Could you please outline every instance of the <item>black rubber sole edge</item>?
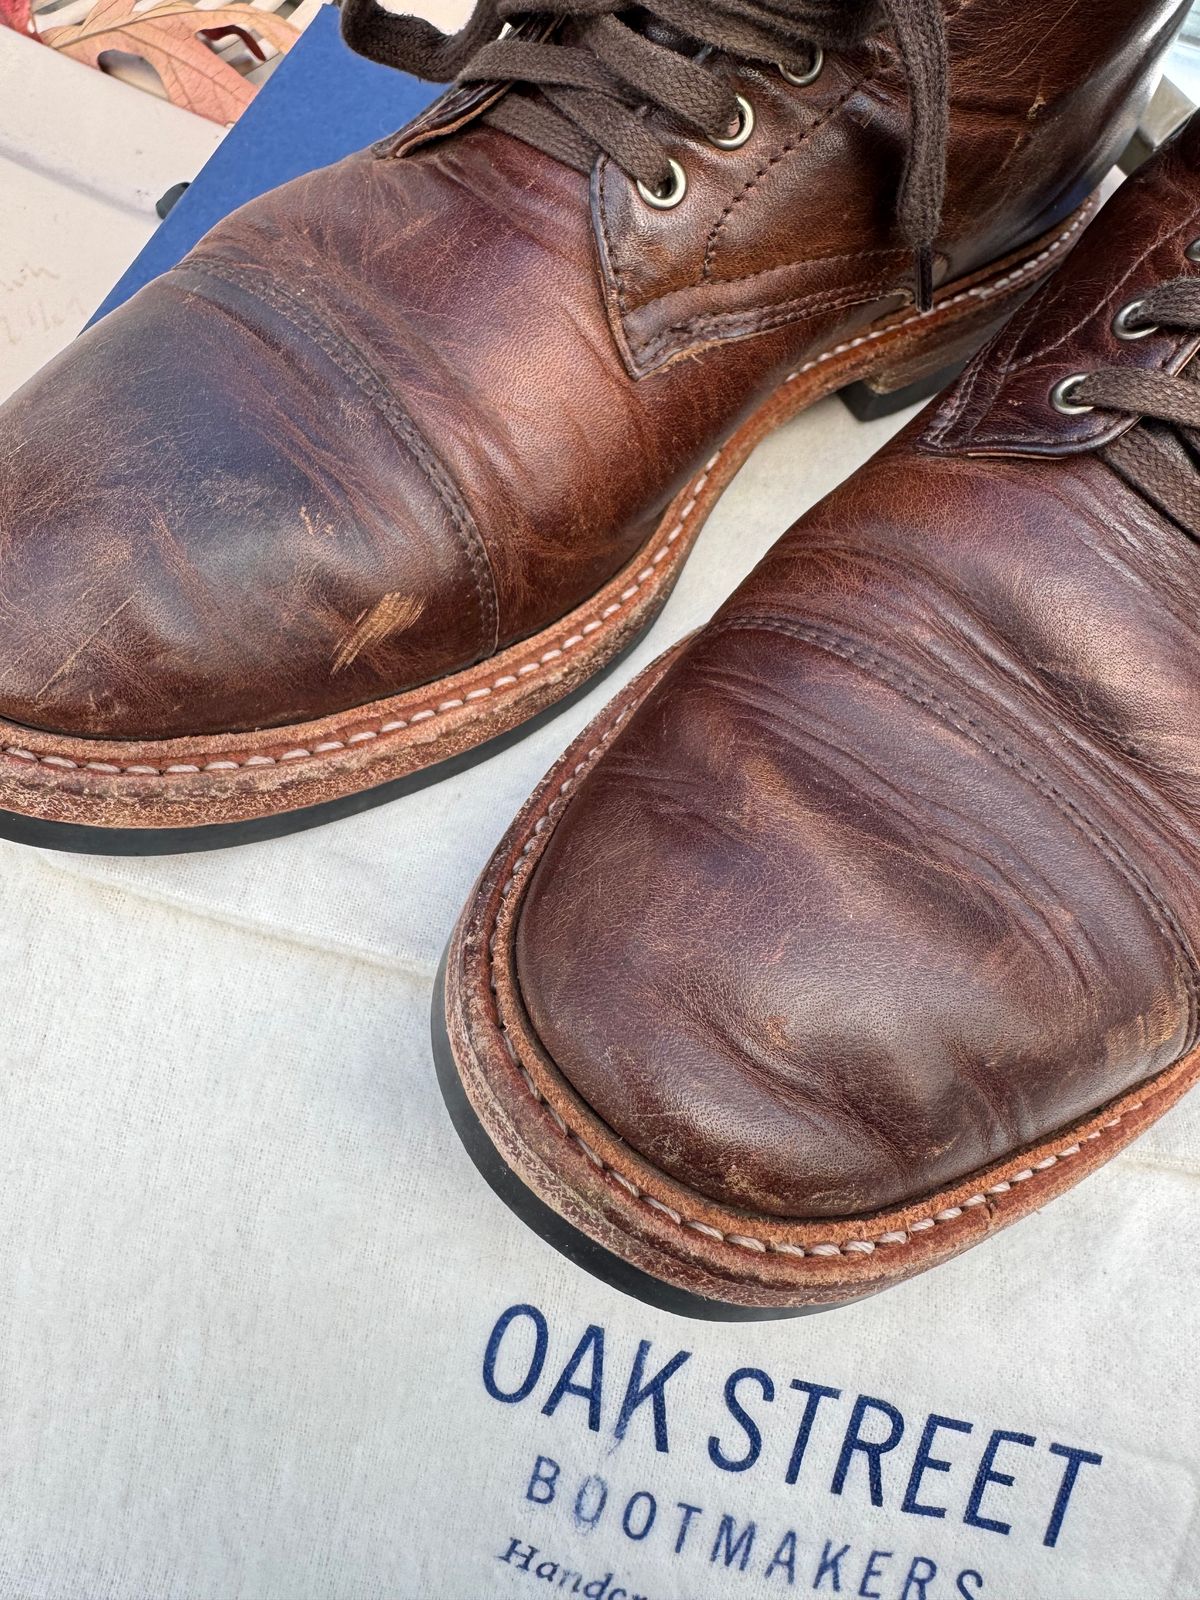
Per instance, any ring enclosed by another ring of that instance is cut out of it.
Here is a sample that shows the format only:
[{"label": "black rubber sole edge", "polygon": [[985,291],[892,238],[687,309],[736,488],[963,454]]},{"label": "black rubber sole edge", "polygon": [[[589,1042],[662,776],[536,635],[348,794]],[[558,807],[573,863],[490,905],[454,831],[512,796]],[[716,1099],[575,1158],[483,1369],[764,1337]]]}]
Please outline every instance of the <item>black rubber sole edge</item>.
[{"label": "black rubber sole edge", "polygon": [[831,1304],[784,1308],[748,1307],[706,1298],[664,1283],[610,1252],[571,1225],[530,1190],[503,1159],[478,1118],[462,1084],[446,1028],[445,987],[448,951],[443,953],[434,984],[431,1011],[432,1050],[439,1086],[454,1128],[476,1168],[495,1194],[522,1222],[576,1266],[623,1293],[657,1309],[693,1319],[721,1322],[756,1322],[788,1319],[841,1308],[862,1296]]},{"label": "black rubber sole edge", "polygon": [[110,828],[45,820],[0,808],[0,838],[36,848],[91,855],[147,857],[215,850],[270,840],[317,827],[380,806],[461,773],[517,743],[571,707],[626,659],[657,619],[657,608],[633,637],[594,674],[558,701],[511,729],[443,761],[379,785],[326,802],[242,821],[177,828]]},{"label": "black rubber sole edge", "polygon": [[941,392],[960,376],[966,365],[966,361],[959,361],[943,368],[898,390],[878,391],[868,381],[860,380],[838,391],[838,397],[854,417],[862,423],[887,418],[913,405],[928,401]]},{"label": "black rubber sole edge", "polygon": [[[58,822],[0,809],[0,838],[37,848],[73,853],[112,856],[161,856],[231,848],[305,831],[390,802],[461,773],[514,744],[571,706],[624,660],[654,624],[668,593],[633,637],[601,669],[567,695],[520,725],[452,758],[375,787],[320,804],[241,821],[176,828],[127,829]],[[940,391],[961,371],[961,363],[892,393],[881,394],[859,381],[837,392],[856,419],[866,421],[889,415]]]}]

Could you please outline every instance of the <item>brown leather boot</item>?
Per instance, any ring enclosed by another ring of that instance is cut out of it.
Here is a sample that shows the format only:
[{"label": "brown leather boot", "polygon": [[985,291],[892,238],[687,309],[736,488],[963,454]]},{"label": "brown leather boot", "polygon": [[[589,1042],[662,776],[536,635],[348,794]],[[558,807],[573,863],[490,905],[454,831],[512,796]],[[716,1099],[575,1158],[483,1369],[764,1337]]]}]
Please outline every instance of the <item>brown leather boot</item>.
[{"label": "brown leather boot", "polygon": [[1200,384],[1186,367],[1200,345],[1200,118],[1182,139],[1120,190],[1064,268],[975,361],[952,392],[782,538],[709,625],[649,669],[568,752],[535,794],[491,863],[451,945],[446,1003],[454,1059],[441,1059],[449,1099],[472,1139],[471,1106],[507,1167],[485,1152],[495,1182],[528,1185],[530,1215],[549,1235],[578,1231],[611,1255],[592,1261],[652,1298],[680,1291],[742,1307],[779,1308],[838,1301],[887,1286],[944,1260],[1050,1200],[1121,1149],[1181,1096],[1200,1072],[1197,947],[1200,934]]},{"label": "brown leather boot", "polygon": [[1090,211],[1089,192],[1120,149],[1185,5],[1181,0],[867,0],[830,6],[825,0],[653,0],[625,12],[555,0],[539,24],[494,37],[524,0],[486,0],[456,38],[353,0],[347,29],[364,50],[432,77],[457,72],[459,85],[397,138],[255,201],[218,226],[185,261],[76,343],[5,408],[0,423],[0,831],[45,844],[123,850],[177,849],[286,830],[361,804],[515,729],[597,673],[654,617],[716,497],[762,433],[817,397],[856,381],[894,391],[960,360],[1060,262]]}]

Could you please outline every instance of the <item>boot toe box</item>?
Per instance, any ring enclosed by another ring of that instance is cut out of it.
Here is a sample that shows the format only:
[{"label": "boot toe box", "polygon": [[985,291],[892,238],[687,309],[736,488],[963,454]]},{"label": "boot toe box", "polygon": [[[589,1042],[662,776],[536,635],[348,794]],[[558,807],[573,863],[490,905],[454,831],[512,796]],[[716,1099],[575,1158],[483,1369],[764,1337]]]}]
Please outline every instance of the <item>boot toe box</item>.
[{"label": "boot toe box", "polygon": [[442,484],[363,392],[316,345],[231,295],[227,304],[171,278],[157,281],[82,337],[5,406],[0,418],[0,611],[6,623],[0,661],[0,714],[19,724],[71,735],[143,739],[281,725],[323,715],[431,680],[478,657],[490,644],[484,602]]},{"label": "boot toe box", "polygon": [[1022,778],[882,685],[796,641],[751,631],[700,637],[636,712],[566,805],[530,878],[516,932],[515,969],[528,1019],[558,1070],[599,1117],[646,1160],[706,1198],[751,1212],[801,1219],[864,1216],[928,1195],[1060,1129],[1175,1056],[1187,1013],[1152,919],[1077,827]]}]

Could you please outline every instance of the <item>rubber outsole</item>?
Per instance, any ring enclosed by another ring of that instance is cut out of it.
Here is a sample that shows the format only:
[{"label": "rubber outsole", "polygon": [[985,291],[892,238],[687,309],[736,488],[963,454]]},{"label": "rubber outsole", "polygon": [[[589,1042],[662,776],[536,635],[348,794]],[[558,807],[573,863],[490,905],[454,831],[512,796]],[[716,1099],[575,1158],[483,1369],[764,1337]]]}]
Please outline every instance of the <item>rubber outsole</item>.
[{"label": "rubber outsole", "polygon": [[1090,199],[1047,234],[942,290],[931,309],[921,313],[904,306],[798,365],[681,486],[638,551],[592,595],[535,633],[436,681],[312,719],[239,731],[140,739],[57,733],[0,718],[0,837],[37,847],[103,855],[163,855],[224,848],[298,832],[382,804],[470,767],[530,731],[616,664],[656,618],[717,501],[760,439],[818,399],[843,390],[847,404],[861,416],[877,416],[929,396],[1046,276],[1092,214]]},{"label": "rubber outsole", "polygon": [[447,1031],[445,1013],[445,986],[448,950],[442,956],[435,981],[431,1009],[432,1050],[439,1087],[457,1135],[477,1170],[500,1200],[519,1220],[578,1268],[640,1302],[690,1319],[723,1322],[757,1322],[796,1318],[853,1304],[859,1295],[837,1303],[782,1308],[742,1306],[702,1297],[658,1280],[600,1246],[544,1203],[507,1165],[479,1121],[462,1084]]},{"label": "rubber outsole", "polygon": [[623,664],[658,618],[650,614],[641,630],[586,681],[523,723],[443,761],[371,788],[307,807],[236,821],[183,828],[139,829],[108,828],[46,820],[0,808],[0,838],[28,846],[62,852],[119,857],[167,856],[233,848],[305,831],[384,805],[464,772],[515,745],[577,703],[596,685]]}]

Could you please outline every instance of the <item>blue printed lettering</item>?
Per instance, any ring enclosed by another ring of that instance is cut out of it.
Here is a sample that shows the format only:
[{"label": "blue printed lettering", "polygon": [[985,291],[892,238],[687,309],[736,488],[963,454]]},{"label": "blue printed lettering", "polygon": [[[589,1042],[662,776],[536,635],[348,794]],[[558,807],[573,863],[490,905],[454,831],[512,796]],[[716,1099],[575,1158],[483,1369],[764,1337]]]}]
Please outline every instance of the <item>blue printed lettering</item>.
[{"label": "blue printed lettering", "polygon": [[[595,1432],[600,1429],[604,1352],[604,1333],[602,1328],[593,1324],[588,1327],[568,1361],[542,1409],[544,1415],[553,1415],[564,1397],[572,1394],[588,1401],[588,1428]],[[572,1382],[583,1360],[590,1355],[590,1378],[587,1384]]]},{"label": "blue printed lettering", "polygon": [[[493,1328],[486,1347],[483,1364],[483,1380],[486,1391],[494,1399],[507,1404],[515,1404],[527,1398],[538,1382],[544,1365],[548,1344],[548,1326],[542,1313],[533,1305],[519,1304],[510,1307],[500,1316]],[[525,1377],[515,1390],[507,1391],[501,1389],[496,1380],[496,1362],[502,1342],[509,1328],[518,1318],[527,1319],[533,1324],[535,1337],[534,1351]]]},{"label": "blue printed lettering", "polygon": [[710,1555],[710,1562],[715,1564],[719,1555],[723,1555],[724,1565],[728,1569],[736,1559],[739,1565],[739,1570],[744,1572],[750,1557],[756,1533],[756,1523],[749,1521],[734,1540],[735,1523],[731,1516],[723,1515]]},{"label": "blue printed lettering", "polygon": [[[648,1535],[656,1519],[657,1511],[657,1504],[654,1496],[646,1491],[639,1491],[629,1499],[622,1516],[622,1528],[631,1540],[640,1541]],[[645,1501],[647,1508],[639,1531],[634,1531],[633,1516],[634,1507],[641,1501]]]},{"label": "blue printed lettering", "polygon": [[677,1506],[683,1514],[674,1547],[674,1552],[677,1556],[682,1552],[693,1515],[701,1514],[702,1508],[678,1501]]},{"label": "blue printed lettering", "polygon": [[[927,1558],[918,1556],[913,1558],[899,1600],[927,1600],[926,1586],[937,1574],[936,1564]],[[918,1572],[918,1567],[925,1568],[922,1572]]]},{"label": "blue printed lettering", "polygon": [[1049,1447],[1049,1453],[1066,1458],[1067,1463],[1043,1541],[1044,1545],[1052,1548],[1056,1545],[1081,1465],[1101,1465],[1103,1459],[1101,1455],[1090,1451],[1051,1443]]},{"label": "blue printed lettering", "polygon": [[730,1413],[746,1435],[747,1447],[744,1455],[737,1457],[727,1456],[718,1437],[714,1435],[708,1439],[708,1453],[712,1463],[723,1471],[740,1472],[752,1467],[758,1459],[762,1448],[761,1430],[737,1399],[738,1385],[745,1381],[758,1383],[765,1402],[772,1402],[775,1394],[773,1382],[767,1373],[758,1368],[740,1368],[729,1375],[724,1388],[724,1399]]},{"label": "blue printed lettering", "polygon": [[995,1470],[994,1465],[996,1454],[1001,1444],[1007,1441],[1030,1449],[1036,1445],[1035,1437],[1022,1433],[998,1429],[993,1431],[979,1465],[963,1519],[965,1524],[1007,1535],[1011,1532],[1011,1524],[995,1519],[982,1516],[980,1512],[983,1496],[989,1484],[994,1483],[1011,1487],[1015,1480],[1012,1474]]},{"label": "blue printed lettering", "polygon": [[952,1466],[948,1460],[934,1457],[931,1452],[936,1432],[943,1429],[969,1434],[973,1431],[973,1424],[961,1420],[932,1414],[928,1418],[919,1443],[901,1508],[906,1513],[943,1519],[947,1513],[945,1507],[920,1504],[917,1499],[924,1473],[928,1471],[949,1472]]},{"label": "blue printed lettering", "polygon": [[[831,1492],[840,1495],[843,1491],[850,1465],[855,1454],[860,1453],[866,1457],[871,1502],[876,1508],[883,1505],[881,1456],[898,1445],[904,1432],[904,1419],[896,1408],[885,1401],[861,1394],[856,1401],[843,1443],[831,1486]],[[868,1410],[877,1411],[888,1419],[889,1431],[884,1439],[876,1441],[864,1439],[860,1430]]]},{"label": "blue printed lettering", "polygon": [[[608,1499],[608,1486],[604,1479],[596,1475],[589,1475],[582,1483],[576,1496],[572,1513],[578,1527],[594,1527],[602,1514]],[[590,1492],[595,1500],[595,1510],[589,1512],[586,1508]]]},{"label": "blue printed lettering", "polygon": [[646,1361],[651,1347],[649,1340],[642,1340],[639,1345],[614,1431],[617,1440],[623,1439],[631,1419],[640,1406],[649,1400],[652,1406],[655,1449],[665,1454],[669,1448],[664,1390],[666,1382],[690,1359],[690,1351],[678,1351],[649,1381],[644,1378]]},{"label": "blue printed lettering", "polygon": [[526,1500],[545,1505],[553,1501],[556,1493],[556,1486],[560,1471],[559,1464],[551,1458],[539,1454],[536,1460],[525,1494]]},{"label": "blue printed lettering", "polygon": [[820,1589],[826,1575],[832,1575],[832,1589],[836,1592],[841,1592],[840,1575],[841,1571],[840,1564],[843,1558],[849,1554],[850,1546],[844,1544],[836,1553],[831,1555],[833,1541],[826,1541],[812,1587],[816,1590]]},{"label": "blue printed lettering", "polygon": [[881,1561],[891,1560],[894,1552],[878,1550],[873,1550],[865,1566],[857,1593],[861,1600],[882,1600],[881,1591],[867,1588],[868,1582],[883,1576],[883,1567],[877,1564]]},{"label": "blue printed lettering", "polygon": [[769,1579],[776,1568],[786,1573],[788,1586],[793,1586],[795,1579],[795,1567],[797,1551],[797,1536],[793,1530],[788,1530],[780,1542],[765,1571],[764,1577]]},{"label": "blue printed lettering", "polygon": [[824,1398],[838,1399],[841,1395],[840,1389],[834,1388],[793,1378],[791,1388],[808,1394],[784,1481],[790,1485],[796,1483],[809,1441],[818,1406]]},{"label": "blue printed lettering", "polygon": [[514,1537],[510,1542],[507,1551],[497,1558],[502,1562],[515,1565],[526,1571],[530,1569],[531,1563],[538,1553],[538,1548],[530,1545],[523,1545]]}]

